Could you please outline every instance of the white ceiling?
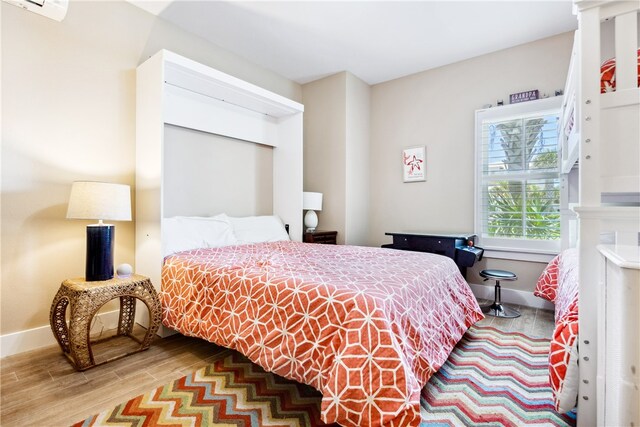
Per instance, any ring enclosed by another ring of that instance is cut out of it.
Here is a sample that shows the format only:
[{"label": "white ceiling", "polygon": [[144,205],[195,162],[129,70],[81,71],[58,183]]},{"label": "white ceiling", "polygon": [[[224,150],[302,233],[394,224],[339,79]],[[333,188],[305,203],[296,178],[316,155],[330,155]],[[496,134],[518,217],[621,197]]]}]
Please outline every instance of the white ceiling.
[{"label": "white ceiling", "polygon": [[135,4],[221,47],[301,84],[338,72],[348,70],[371,85],[576,29],[577,21],[572,12],[572,3],[568,0],[544,1],[250,1],[193,1],[189,0],[159,1],[129,0]]}]

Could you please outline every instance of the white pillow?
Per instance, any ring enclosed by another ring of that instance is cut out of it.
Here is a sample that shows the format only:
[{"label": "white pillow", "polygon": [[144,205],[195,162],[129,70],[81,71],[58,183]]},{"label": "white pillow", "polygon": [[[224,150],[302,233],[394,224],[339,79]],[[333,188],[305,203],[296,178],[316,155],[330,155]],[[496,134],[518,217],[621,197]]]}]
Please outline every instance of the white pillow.
[{"label": "white pillow", "polygon": [[225,214],[221,214],[214,217],[175,217],[162,219],[162,243],[163,257],[178,252],[200,248],[212,248],[233,245],[238,243],[228,218]]},{"label": "white pillow", "polygon": [[286,240],[290,240],[283,223],[278,216],[253,216],[249,217],[229,217],[234,233],[239,243],[253,243],[270,242]]}]

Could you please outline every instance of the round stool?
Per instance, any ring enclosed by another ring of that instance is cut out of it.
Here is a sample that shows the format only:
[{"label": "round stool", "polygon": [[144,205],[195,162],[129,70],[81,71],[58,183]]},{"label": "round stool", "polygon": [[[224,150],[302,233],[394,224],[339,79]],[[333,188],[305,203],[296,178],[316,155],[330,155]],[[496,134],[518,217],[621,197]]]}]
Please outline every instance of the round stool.
[{"label": "round stool", "polygon": [[494,301],[491,305],[483,306],[481,308],[483,313],[496,317],[509,318],[516,318],[520,316],[520,314],[517,310],[504,306],[501,302],[501,292],[500,281],[513,281],[517,279],[517,276],[513,273],[508,271],[491,269],[492,270],[482,270],[479,274],[486,281],[491,279],[495,280],[495,294]]}]

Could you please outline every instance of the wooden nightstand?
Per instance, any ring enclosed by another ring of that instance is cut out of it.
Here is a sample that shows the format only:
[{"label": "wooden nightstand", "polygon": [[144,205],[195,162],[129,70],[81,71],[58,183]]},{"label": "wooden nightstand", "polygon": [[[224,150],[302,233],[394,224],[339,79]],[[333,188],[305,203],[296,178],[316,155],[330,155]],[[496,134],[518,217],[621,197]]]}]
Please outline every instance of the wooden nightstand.
[{"label": "wooden nightstand", "polygon": [[[82,371],[107,362],[141,351],[148,349],[161,323],[161,306],[156,292],[149,278],[139,275],[133,275],[127,278],[114,278],[109,280],[88,282],[82,278],[65,280],[61,285],[53,301],[50,313],[50,322],[52,330],[62,350],[77,370]],[[89,333],[92,319],[98,310],[106,303],[114,298],[120,298],[120,311],[117,335],[96,342],[102,341],[119,336],[126,336],[141,344],[137,350],[107,360],[103,362],[96,364],[92,353]],[[131,334],[135,320],[136,299],[141,300],[147,307],[149,311],[149,326],[143,339],[139,340]],[[67,304],[70,308],[69,327],[65,320]]]},{"label": "wooden nightstand", "polygon": [[304,242],[309,243],[334,244],[337,244],[337,231],[326,231],[316,230],[311,232],[305,232],[304,237]]}]

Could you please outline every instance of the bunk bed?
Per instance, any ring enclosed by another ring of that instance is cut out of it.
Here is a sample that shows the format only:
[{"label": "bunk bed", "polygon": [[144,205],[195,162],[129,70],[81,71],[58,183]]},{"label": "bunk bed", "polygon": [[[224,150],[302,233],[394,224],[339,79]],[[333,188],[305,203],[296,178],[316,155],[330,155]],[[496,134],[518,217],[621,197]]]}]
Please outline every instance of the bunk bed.
[{"label": "bunk bed", "polygon": [[[638,343],[638,310],[621,309],[612,302],[627,299],[637,305],[639,282],[638,237],[640,230],[640,209],[637,205],[640,186],[640,100],[638,57],[638,15],[640,7],[639,2],[574,0],[574,9],[579,21],[567,82],[561,122],[561,135],[564,208],[561,213],[564,227],[571,228],[571,223],[577,218],[576,235],[563,241],[563,248],[576,246],[579,261],[578,274],[579,311],[577,344],[579,372],[577,402],[579,426],[602,425],[640,425],[640,411],[637,404],[640,399],[640,347]],[[631,283],[621,287],[622,276],[610,278],[612,260],[632,272],[629,276]],[[566,187],[577,173],[578,195],[572,199]]]}]

